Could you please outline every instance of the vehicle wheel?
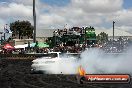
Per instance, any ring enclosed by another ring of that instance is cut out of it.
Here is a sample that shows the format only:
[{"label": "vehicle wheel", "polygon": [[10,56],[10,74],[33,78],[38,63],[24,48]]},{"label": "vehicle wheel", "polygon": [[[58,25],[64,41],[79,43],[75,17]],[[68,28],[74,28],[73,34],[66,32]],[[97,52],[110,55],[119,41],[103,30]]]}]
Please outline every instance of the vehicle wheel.
[{"label": "vehicle wheel", "polygon": [[78,77],[76,77],[77,79],[77,83],[79,84],[83,84],[84,80],[85,82],[85,77],[76,76]]},{"label": "vehicle wheel", "polygon": [[81,77],[80,80],[80,84],[83,84],[84,80],[85,82],[85,77]]}]

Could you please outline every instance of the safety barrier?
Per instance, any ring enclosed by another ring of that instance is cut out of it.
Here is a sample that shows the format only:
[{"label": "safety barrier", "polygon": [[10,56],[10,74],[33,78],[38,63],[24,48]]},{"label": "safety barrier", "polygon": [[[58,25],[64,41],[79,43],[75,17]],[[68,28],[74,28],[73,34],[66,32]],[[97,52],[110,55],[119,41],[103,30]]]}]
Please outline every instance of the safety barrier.
[{"label": "safety barrier", "polygon": [[40,58],[46,56],[43,54],[0,54],[0,59],[31,59]]}]

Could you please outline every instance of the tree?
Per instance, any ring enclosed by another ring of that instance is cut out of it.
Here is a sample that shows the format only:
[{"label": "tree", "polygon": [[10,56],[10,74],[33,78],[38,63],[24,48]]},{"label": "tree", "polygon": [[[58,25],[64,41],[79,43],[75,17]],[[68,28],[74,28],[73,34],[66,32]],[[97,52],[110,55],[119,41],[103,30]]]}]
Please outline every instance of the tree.
[{"label": "tree", "polygon": [[94,27],[93,27],[89,26],[91,27],[86,27],[85,29],[87,32],[91,31],[95,31]]},{"label": "tree", "polygon": [[106,32],[101,32],[100,35],[99,33],[97,37],[98,43],[102,43],[100,44],[104,43],[108,41],[108,34],[104,33]]},{"label": "tree", "polygon": [[31,38],[33,37],[33,27],[29,21],[18,21],[20,20],[16,21],[12,23],[10,23],[10,28],[13,33],[14,36],[19,36],[19,40],[20,39],[24,37]]},{"label": "tree", "polygon": [[86,33],[86,37],[89,39],[96,39],[96,36],[94,27],[93,27],[89,26],[91,27],[86,27],[85,29]]},{"label": "tree", "polygon": [[54,44],[53,37],[49,37],[46,41],[46,43],[50,46],[48,47],[53,48]]}]

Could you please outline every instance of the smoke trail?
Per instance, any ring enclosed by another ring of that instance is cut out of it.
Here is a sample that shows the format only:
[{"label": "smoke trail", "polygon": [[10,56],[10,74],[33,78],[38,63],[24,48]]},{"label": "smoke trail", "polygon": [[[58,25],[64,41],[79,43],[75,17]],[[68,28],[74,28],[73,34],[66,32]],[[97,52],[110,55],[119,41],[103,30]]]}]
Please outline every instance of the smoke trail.
[{"label": "smoke trail", "polygon": [[131,51],[129,51],[124,54],[107,54],[102,51],[98,49],[91,49],[87,51],[86,51],[81,54],[81,58],[82,58],[80,61],[80,62],[86,70],[87,73],[131,73],[132,71],[130,68],[132,67],[131,62],[132,64],[132,58],[131,58],[132,56],[130,52]]},{"label": "smoke trail", "polygon": [[76,60],[72,57],[66,58],[68,57],[63,56],[61,61],[58,61],[57,63],[50,65],[52,66],[48,69],[48,73],[57,74],[61,74],[59,73],[66,74],[76,74],[78,73],[78,69],[79,65],[83,65],[82,66],[86,71],[89,74],[96,73],[94,74],[101,73],[109,73],[107,74],[112,73],[132,73],[132,68],[131,70],[132,64],[131,66],[132,61],[132,57],[131,50],[129,50],[123,54],[107,54],[102,51],[102,50],[94,48],[87,50],[82,53],[80,57],[82,58],[80,60]]}]

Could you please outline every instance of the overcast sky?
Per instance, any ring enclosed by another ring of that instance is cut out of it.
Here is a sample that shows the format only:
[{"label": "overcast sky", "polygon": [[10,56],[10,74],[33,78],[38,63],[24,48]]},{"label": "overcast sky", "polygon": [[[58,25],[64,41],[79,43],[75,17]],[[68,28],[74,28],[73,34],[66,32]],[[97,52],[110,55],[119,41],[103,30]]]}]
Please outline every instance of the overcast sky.
[{"label": "overcast sky", "polygon": [[[108,29],[112,28],[112,21],[115,21],[116,28],[123,30],[132,31],[132,0],[36,0],[36,4],[37,22],[37,31],[41,30],[41,31],[46,28],[47,29],[56,28],[54,29],[63,28],[67,23],[67,27],[78,26],[80,27],[85,26],[93,26],[98,29]],[[4,30],[3,29],[4,24],[16,21],[17,20],[28,20],[32,23],[33,23],[32,8],[32,0],[0,0],[0,30]]]}]

